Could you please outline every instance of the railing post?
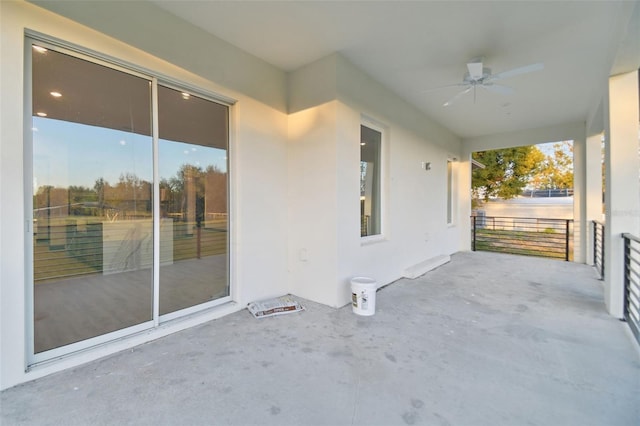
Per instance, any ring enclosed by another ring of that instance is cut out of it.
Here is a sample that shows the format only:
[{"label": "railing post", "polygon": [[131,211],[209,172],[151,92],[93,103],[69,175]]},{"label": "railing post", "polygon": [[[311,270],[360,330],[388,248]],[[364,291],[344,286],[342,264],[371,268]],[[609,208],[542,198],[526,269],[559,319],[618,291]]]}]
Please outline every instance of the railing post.
[{"label": "railing post", "polygon": [[593,226],[593,230],[592,235],[593,233],[593,263],[596,268],[597,268],[597,225],[595,221],[592,221]]},{"label": "railing post", "polygon": [[604,223],[601,227],[601,247],[602,245],[601,252],[601,274],[603,281],[605,278],[605,254],[606,250],[605,241],[605,227]]},{"label": "railing post", "polygon": [[566,219],[565,228],[565,261],[569,261],[569,227],[570,219]]},{"label": "railing post", "polygon": [[472,251],[476,251],[476,220],[477,216],[472,216],[473,220],[473,232],[472,247]]},{"label": "railing post", "polygon": [[624,265],[623,270],[623,320],[629,320],[629,298],[630,276],[631,252],[630,254],[631,243],[630,239],[623,234],[623,244],[624,250],[623,261]]}]

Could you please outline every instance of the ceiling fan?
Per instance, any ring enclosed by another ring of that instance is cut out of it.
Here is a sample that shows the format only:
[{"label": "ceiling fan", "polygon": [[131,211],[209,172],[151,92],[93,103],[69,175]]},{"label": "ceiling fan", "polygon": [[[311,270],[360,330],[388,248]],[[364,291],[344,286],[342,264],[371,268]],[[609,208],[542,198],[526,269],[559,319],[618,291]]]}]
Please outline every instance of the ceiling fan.
[{"label": "ceiling fan", "polygon": [[474,104],[476,99],[476,89],[479,87],[485,90],[505,95],[513,93],[513,88],[495,83],[495,82],[501,80],[523,74],[541,70],[545,67],[543,63],[537,63],[513,69],[495,74],[492,74],[492,69],[484,66],[481,59],[475,59],[467,64],[467,71],[464,75],[462,83],[449,85],[427,90],[430,91],[453,87],[461,87],[464,89],[442,105],[447,108],[460,98],[472,91],[474,96]]}]

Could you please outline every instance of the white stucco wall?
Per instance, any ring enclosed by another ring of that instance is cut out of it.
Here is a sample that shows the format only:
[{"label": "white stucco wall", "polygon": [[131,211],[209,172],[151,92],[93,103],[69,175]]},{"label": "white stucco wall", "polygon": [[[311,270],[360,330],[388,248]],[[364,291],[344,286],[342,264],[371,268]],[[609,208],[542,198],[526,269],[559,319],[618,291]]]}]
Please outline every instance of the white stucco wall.
[{"label": "white stucco wall", "polygon": [[606,167],[605,190],[606,209],[605,232],[604,238],[605,250],[604,258],[605,268],[604,286],[605,300],[608,312],[615,317],[622,318],[624,314],[624,271],[623,267],[624,251],[622,233],[640,235],[640,191],[638,191],[638,177],[640,170],[640,158],[638,154],[638,135],[640,128],[637,121],[640,114],[638,102],[639,85],[637,71],[610,77],[608,95],[605,101],[605,164],[613,166]]},{"label": "white stucco wall", "polygon": [[[290,286],[292,293],[334,306],[342,306],[350,301],[350,278],[358,275],[371,276],[381,286],[400,278],[406,268],[439,255],[454,253],[460,249],[459,217],[451,227],[446,224],[446,167],[448,158],[460,158],[460,141],[444,128],[432,122],[335,53],[291,74],[289,104],[293,110],[289,120],[290,148],[290,215],[289,254]],[[364,120],[384,129],[383,152],[383,237],[366,241],[360,237],[359,172],[360,150],[360,126]],[[309,90],[304,88],[318,83],[323,90]],[[425,171],[422,167],[422,161],[431,163],[431,171]]]},{"label": "white stucco wall", "polygon": [[337,171],[337,149],[335,128],[337,109],[337,103],[332,101],[291,114],[289,121],[289,134],[290,138],[288,168],[289,173],[288,234],[289,256],[289,291],[298,296],[336,307],[335,290],[335,274],[337,263],[337,240],[336,231],[338,218],[336,212],[337,206],[336,191],[338,186]]},{"label": "white stucco wall", "polygon": [[[381,286],[400,278],[406,268],[437,256],[468,248],[468,233],[464,233],[467,216],[462,202],[454,203],[454,225],[446,224],[446,181],[447,159],[455,159],[454,194],[468,200],[461,191],[469,174],[460,169],[469,165],[460,155],[461,141],[446,129],[432,121],[338,55],[332,55],[288,75],[243,52],[148,5],[138,3],[132,8],[139,11],[119,22],[100,18],[116,14],[122,4],[99,3],[99,10],[92,11],[84,5],[77,9],[64,4],[50,6],[79,22],[58,16],[28,2],[0,2],[2,41],[0,143],[0,251],[2,255],[0,269],[0,388],[4,388],[112,353],[243,308],[250,301],[290,293],[332,306],[342,306],[350,301],[349,279],[356,275],[372,276]],[[232,304],[44,365],[39,365],[26,372],[27,303],[25,275],[25,247],[29,234],[25,232],[24,185],[31,185],[23,170],[24,29],[46,35],[236,101],[231,110],[231,256]],[[360,236],[359,187],[360,127],[364,118],[385,129],[384,162],[383,238],[364,243]],[[164,27],[162,31],[150,26],[144,32],[131,26],[146,13],[145,26],[154,21]],[[423,170],[422,162],[431,162],[431,171]],[[169,28],[171,41],[161,34]]]},{"label": "white stucco wall", "polygon": [[[0,7],[1,51],[2,73],[0,77],[0,213],[2,220],[0,231],[0,249],[2,253],[0,269],[0,388],[4,388],[141,343],[242,308],[250,301],[287,293],[287,218],[284,212],[287,202],[287,115],[284,111],[285,74],[261,61],[226,46],[217,50],[215,59],[184,52],[207,51],[209,39],[199,40],[186,30],[172,33],[172,48],[167,48],[167,38],[148,39],[146,32],[125,30],[126,37],[138,37],[137,42],[149,48],[145,52],[28,3],[2,1]],[[24,41],[25,29],[47,35],[169,77],[210,93],[218,94],[237,101],[230,111],[232,115],[230,157],[231,164],[232,238],[232,295],[235,302],[204,314],[163,326],[150,332],[66,358],[58,362],[33,368],[26,374],[26,328],[30,323],[26,317],[25,274],[25,233],[24,189],[22,183],[29,184],[30,178],[23,171],[23,131]],[[237,66],[239,61],[243,65],[241,77],[232,77],[229,68]],[[161,51],[163,59],[150,55],[149,50]],[[224,80],[225,85],[218,83],[215,78]],[[167,61],[181,64],[179,68]],[[257,93],[252,98],[245,93]],[[200,75],[188,70],[198,70]]]}]

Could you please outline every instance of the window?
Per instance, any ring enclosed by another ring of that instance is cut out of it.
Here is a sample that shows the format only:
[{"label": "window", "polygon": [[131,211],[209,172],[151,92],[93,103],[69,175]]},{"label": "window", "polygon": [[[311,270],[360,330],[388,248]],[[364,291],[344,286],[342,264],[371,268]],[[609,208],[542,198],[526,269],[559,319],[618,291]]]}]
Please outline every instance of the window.
[{"label": "window", "polygon": [[447,224],[453,224],[453,162],[450,158],[447,162]]},{"label": "window", "polygon": [[360,199],[361,221],[361,237],[381,234],[381,156],[382,132],[363,125],[361,126],[360,173]]},{"label": "window", "polygon": [[[31,84],[31,140],[25,163],[32,173],[32,184],[28,188],[33,224],[29,259],[32,282],[33,320],[30,361],[37,362],[152,327],[165,320],[205,307],[229,297],[228,248],[228,106],[167,85],[160,85],[155,78],[29,39],[32,50],[30,58]],[[154,134],[153,116],[158,116],[158,134]]]}]

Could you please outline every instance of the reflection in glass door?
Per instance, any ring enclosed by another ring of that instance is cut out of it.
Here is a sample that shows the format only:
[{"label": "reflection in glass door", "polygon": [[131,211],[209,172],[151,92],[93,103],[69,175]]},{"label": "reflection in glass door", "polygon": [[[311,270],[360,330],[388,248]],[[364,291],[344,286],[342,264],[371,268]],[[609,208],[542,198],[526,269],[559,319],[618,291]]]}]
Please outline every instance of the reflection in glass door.
[{"label": "reflection in glass door", "polygon": [[[33,173],[32,193],[27,185],[28,205],[33,215],[29,270],[32,278],[33,325],[29,363],[38,362],[152,327],[163,321],[229,300],[228,209],[228,106],[158,84],[155,79],[28,39],[32,49],[30,58],[31,84],[31,144],[27,143],[26,166]],[[152,118],[157,113],[158,134],[153,134],[154,124]]]},{"label": "reflection in glass door", "polygon": [[228,137],[228,107],[184,92],[158,85],[160,210],[160,315],[168,314],[229,295],[228,275],[227,145]]},{"label": "reflection in glass door", "polygon": [[40,353],[152,320],[153,281],[152,268],[152,186],[151,81],[34,44],[32,58],[32,89],[33,265],[34,353]]}]

